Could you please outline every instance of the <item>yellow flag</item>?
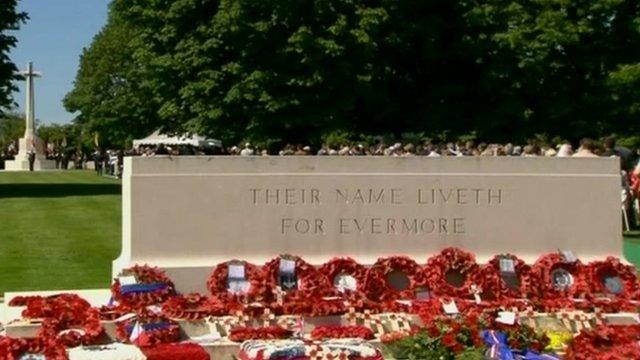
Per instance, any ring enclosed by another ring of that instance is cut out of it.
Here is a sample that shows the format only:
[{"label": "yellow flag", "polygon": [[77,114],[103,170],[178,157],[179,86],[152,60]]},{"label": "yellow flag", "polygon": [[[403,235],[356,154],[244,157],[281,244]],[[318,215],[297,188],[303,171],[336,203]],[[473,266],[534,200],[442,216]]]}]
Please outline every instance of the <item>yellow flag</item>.
[{"label": "yellow flag", "polygon": [[94,145],[97,147],[99,147],[99,133],[97,132],[95,132],[94,137]]}]

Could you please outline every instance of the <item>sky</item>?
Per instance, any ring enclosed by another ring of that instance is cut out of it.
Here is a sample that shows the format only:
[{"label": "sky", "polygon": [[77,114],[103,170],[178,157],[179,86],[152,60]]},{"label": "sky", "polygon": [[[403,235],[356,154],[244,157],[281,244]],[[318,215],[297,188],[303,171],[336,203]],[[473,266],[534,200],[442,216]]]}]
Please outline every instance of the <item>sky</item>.
[{"label": "sky", "polygon": [[[35,80],[35,117],[44,124],[59,123],[66,123],[74,118],[74,114],[66,112],[62,103],[64,96],[72,89],[82,50],[90,45],[94,35],[98,33],[106,21],[109,0],[19,0],[19,10],[27,12],[30,18],[18,31],[12,32],[18,39],[18,45],[10,51],[10,58],[20,70],[25,69],[29,61],[33,61],[35,70],[43,73],[43,77]],[[23,112],[25,100],[24,82],[19,82],[20,92],[14,93],[14,98],[20,107],[18,111]]]}]

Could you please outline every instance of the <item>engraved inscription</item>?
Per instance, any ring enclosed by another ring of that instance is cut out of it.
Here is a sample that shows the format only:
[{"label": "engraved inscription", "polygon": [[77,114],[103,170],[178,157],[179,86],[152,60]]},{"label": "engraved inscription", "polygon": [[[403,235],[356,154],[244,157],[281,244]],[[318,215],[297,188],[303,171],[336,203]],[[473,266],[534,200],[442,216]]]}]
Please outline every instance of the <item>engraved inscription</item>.
[{"label": "engraved inscription", "polygon": [[396,187],[384,188],[359,188],[337,187],[333,189],[303,188],[256,188],[248,189],[250,205],[265,206],[267,211],[274,211],[271,207],[288,206],[316,207],[321,206],[333,206],[337,209],[341,208],[367,210],[361,213],[366,216],[351,217],[338,215],[334,218],[316,217],[281,217],[278,226],[281,235],[324,235],[332,233],[343,235],[357,234],[368,235],[452,235],[465,236],[469,230],[464,216],[433,217],[417,214],[413,217],[385,217],[375,216],[376,209],[405,205],[410,206],[424,206],[425,210],[434,209],[451,209],[450,213],[468,206],[494,207],[502,205],[506,197],[502,188],[445,188],[441,187],[409,189]]}]

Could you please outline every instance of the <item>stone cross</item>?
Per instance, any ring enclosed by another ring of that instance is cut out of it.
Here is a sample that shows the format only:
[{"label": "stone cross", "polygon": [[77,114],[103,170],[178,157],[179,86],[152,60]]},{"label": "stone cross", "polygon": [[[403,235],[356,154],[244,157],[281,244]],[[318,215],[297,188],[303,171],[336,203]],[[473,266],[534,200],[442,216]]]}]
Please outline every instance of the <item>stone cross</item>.
[{"label": "stone cross", "polygon": [[25,77],[27,83],[26,90],[26,117],[25,138],[32,138],[35,134],[35,126],[34,122],[35,116],[34,88],[34,78],[41,77],[42,75],[41,73],[33,70],[33,63],[29,62],[26,70],[18,72],[17,74]]}]

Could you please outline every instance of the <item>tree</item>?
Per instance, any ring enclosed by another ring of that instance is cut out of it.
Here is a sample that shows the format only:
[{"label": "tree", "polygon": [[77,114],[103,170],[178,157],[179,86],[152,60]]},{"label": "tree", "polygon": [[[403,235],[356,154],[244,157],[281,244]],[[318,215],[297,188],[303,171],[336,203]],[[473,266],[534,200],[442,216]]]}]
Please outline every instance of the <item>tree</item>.
[{"label": "tree", "polygon": [[24,116],[16,113],[11,113],[7,112],[0,115],[0,152],[6,149],[10,144],[14,142],[19,138],[23,136],[25,131],[25,125]]},{"label": "tree", "polygon": [[10,108],[13,104],[12,93],[16,88],[12,81],[17,79],[15,73],[17,69],[15,65],[9,60],[9,50],[15,46],[17,41],[15,37],[6,32],[9,30],[17,30],[20,24],[24,22],[27,18],[27,14],[17,12],[17,0],[3,0],[3,4],[0,7],[0,113],[2,113],[2,109]]},{"label": "tree", "polygon": [[94,137],[83,131],[83,126],[76,124],[52,124],[50,125],[42,125],[38,127],[37,132],[39,137],[47,144],[52,144],[57,150],[76,152],[74,151],[91,152],[94,147]]},{"label": "tree", "polygon": [[535,134],[557,135],[574,140],[582,136],[640,130],[633,111],[640,106],[637,70],[640,58],[640,3],[633,0],[468,0],[177,0],[173,1],[113,0],[108,24],[84,55],[74,91],[67,98],[68,109],[81,111],[77,120],[111,139],[124,139],[127,135],[142,136],[158,127],[174,132],[193,131],[235,143],[244,139],[272,144],[282,142],[319,142],[324,134],[387,134],[418,133],[445,138],[474,133],[481,139],[520,141]]},{"label": "tree", "polygon": [[476,0],[467,15],[470,26],[471,41],[486,49],[477,60],[483,64],[483,79],[479,91],[490,95],[485,102],[477,104],[479,113],[492,116],[484,121],[492,123],[481,134],[486,137],[488,131],[509,136],[517,133],[521,136],[544,132],[574,139],[584,136],[596,136],[620,130],[627,132],[639,129],[637,120],[619,118],[621,107],[613,101],[609,84],[611,75],[622,65],[640,60],[640,3],[633,0],[590,0],[580,1],[546,0],[536,1]]},{"label": "tree", "polygon": [[84,50],[80,60],[80,65],[72,91],[65,96],[64,105],[68,111],[79,113],[74,123],[82,126],[84,132],[97,135],[100,139],[100,145],[107,147],[113,146],[120,147],[130,144],[132,139],[145,136],[160,126],[155,109],[151,105],[155,101],[141,75],[137,75],[136,63],[133,57],[134,39],[132,28],[111,11],[108,23],[94,39],[90,47]]}]

